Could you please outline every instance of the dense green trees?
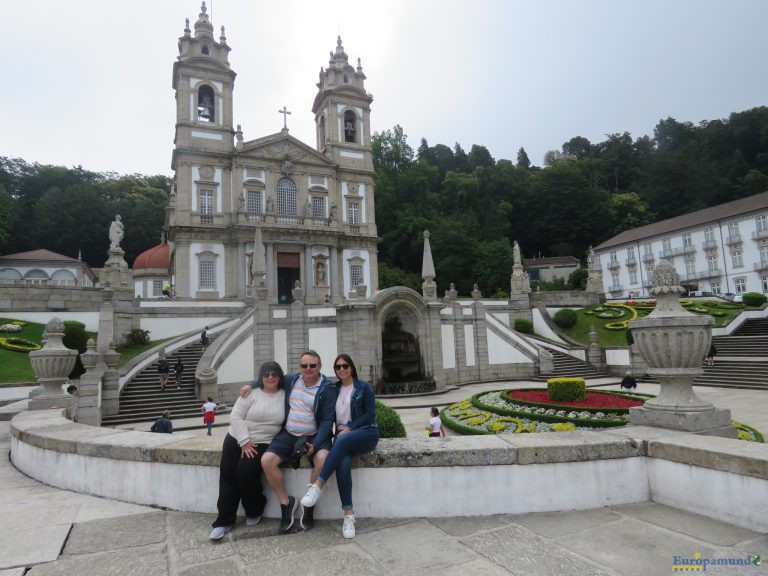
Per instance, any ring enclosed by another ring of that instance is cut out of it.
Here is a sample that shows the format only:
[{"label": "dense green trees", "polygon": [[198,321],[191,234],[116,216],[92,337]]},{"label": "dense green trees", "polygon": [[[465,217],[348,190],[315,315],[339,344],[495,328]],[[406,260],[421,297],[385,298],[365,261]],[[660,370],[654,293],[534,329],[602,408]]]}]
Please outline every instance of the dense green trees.
[{"label": "dense green trees", "polygon": [[[526,255],[570,255],[582,257],[590,244],[595,245],[622,231],[698,209],[768,190],[768,106],[732,114],[729,118],[694,125],[669,118],[659,121],[652,138],[646,136],[633,140],[628,132],[607,135],[603,142],[593,143],[578,135],[546,154],[545,168],[533,167],[523,147],[519,149],[515,164],[507,160],[495,161],[486,146],[473,145],[468,156],[457,143],[452,152],[443,144],[431,146],[422,138],[416,158],[408,146],[401,126],[374,136],[374,162],[376,170],[376,216],[382,241],[379,257],[386,272],[380,276],[381,287],[387,287],[407,273],[418,275],[421,265],[422,229],[429,228],[440,293],[452,282],[465,295],[476,281],[485,295],[508,289],[511,270],[511,242],[517,239]],[[572,285],[584,285],[582,275],[572,278]]]},{"label": "dense green trees", "polygon": [[82,169],[30,164],[21,159],[0,157],[0,253],[11,253],[44,248],[75,258],[81,250],[83,260],[93,267],[101,267],[106,259],[109,242],[107,234],[111,222],[116,214],[121,214],[127,232],[122,245],[129,263],[142,251],[159,243],[170,186],[169,178],[162,176],[99,174]]}]

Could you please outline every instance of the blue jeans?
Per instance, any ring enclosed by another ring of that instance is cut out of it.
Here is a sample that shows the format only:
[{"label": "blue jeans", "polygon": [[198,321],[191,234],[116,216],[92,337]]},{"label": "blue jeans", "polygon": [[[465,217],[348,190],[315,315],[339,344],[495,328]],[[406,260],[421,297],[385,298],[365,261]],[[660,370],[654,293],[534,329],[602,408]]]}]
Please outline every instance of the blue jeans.
[{"label": "blue jeans", "polygon": [[330,476],[335,472],[342,509],[347,510],[353,509],[352,498],[352,458],[354,454],[369,452],[375,448],[379,440],[378,427],[369,427],[350,431],[341,436],[336,438],[318,478],[325,484]]}]

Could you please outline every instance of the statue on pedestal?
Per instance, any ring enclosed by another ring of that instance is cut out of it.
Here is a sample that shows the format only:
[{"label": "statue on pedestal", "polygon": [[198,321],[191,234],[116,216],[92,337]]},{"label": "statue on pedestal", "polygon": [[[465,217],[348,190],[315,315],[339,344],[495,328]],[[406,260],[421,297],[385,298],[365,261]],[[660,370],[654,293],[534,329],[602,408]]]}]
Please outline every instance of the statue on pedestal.
[{"label": "statue on pedestal", "polygon": [[115,216],[115,220],[111,223],[109,231],[110,246],[110,250],[120,250],[120,243],[124,236],[124,225],[121,220],[121,216],[119,214]]}]

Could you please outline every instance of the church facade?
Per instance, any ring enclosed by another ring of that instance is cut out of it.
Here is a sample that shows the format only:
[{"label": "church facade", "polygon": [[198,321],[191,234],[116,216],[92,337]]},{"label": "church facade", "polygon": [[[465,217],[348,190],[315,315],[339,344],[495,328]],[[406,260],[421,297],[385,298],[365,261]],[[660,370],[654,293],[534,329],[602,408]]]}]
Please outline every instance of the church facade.
[{"label": "church facade", "polygon": [[295,289],[300,287],[305,304],[342,303],[348,298],[369,298],[377,288],[377,233],[375,221],[370,116],[371,95],[365,91],[365,77],[359,60],[353,68],[339,38],[326,68],[321,68],[313,109],[317,140],[314,148],[291,136],[286,123],[280,132],[244,142],[241,127],[232,123],[235,74],[228,63],[229,50],[223,28],[217,42],[204,3],[193,31],[187,25],[179,42],[179,56],[173,67],[173,86],[176,98],[175,143],[172,158],[174,181],[165,223],[172,248],[171,265],[177,296],[209,300],[228,298],[240,299],[254,296],[258,287],[271,303],[291,303]]}]

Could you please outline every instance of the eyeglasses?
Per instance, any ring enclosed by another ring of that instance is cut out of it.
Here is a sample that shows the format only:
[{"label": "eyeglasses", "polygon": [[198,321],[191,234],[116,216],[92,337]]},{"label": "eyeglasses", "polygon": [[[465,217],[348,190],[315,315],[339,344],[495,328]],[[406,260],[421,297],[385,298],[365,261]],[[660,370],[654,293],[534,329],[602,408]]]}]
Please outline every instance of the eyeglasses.
[{"label": "eyeglasses", "polygon": [[313,369],[317,367],[318,365],[315,363],[311,363],[313,364],[300,364],[300,368],[305,369]]},{"label": "eyeglasses", "polygon": [[280,376],[280,374],[276,372],[270,371],[264,373],[264,377],[269,378],[279,378]]},{"label": "eyeglasses", "polygon": [[350,368],[350,365],[345,363],[341,364],[336,364],[334,367],[336,371],[341,370],[346,370]]}]

